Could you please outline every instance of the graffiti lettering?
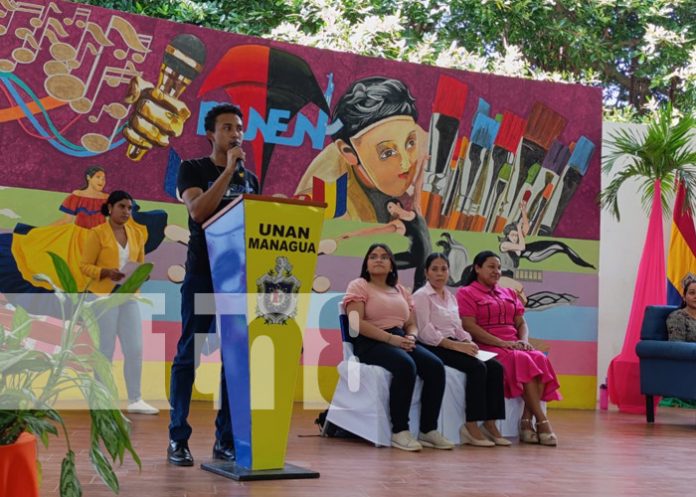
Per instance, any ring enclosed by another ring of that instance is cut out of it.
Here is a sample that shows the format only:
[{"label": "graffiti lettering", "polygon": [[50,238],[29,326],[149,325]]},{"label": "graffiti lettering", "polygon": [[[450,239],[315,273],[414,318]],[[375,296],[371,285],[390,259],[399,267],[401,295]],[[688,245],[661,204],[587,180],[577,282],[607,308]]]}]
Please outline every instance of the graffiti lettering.
[{"label": "graffiti lettering", "polygon": [[313,149],[320,150],[324,147],[328,118],[326,113],[319,111],[316,123],[312,123],[304,114],[298,112],[294,129],[291,136],[283,136],[289,129],[288,123],[290,119],[290,111],[279,109],[269,109],[267,121],[254,109],[250,109],[245,139],[250,141],[256,138],[257,132],[261,133],[266,143],[298,147],[304,143],[305,136],[309,137]]}]

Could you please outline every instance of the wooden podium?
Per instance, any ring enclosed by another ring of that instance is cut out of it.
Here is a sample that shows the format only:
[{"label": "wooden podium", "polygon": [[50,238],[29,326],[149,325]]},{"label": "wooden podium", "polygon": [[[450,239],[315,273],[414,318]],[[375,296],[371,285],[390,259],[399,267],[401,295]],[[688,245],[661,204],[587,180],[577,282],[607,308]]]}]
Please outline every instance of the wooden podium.
[{"label": "wooden podium", "polygon": [[285,463],[285,458],[297,377],[299,371],[303,331],[306,321],[324,215],[325,204],[256,195],[243,195],[204,224],[215,297],[216,315],[221,341],[221,352],[224,363],[236,453],[236,462],[214,461],[200,465],[203,469],[237,480],[317,478],[320,474]]}]

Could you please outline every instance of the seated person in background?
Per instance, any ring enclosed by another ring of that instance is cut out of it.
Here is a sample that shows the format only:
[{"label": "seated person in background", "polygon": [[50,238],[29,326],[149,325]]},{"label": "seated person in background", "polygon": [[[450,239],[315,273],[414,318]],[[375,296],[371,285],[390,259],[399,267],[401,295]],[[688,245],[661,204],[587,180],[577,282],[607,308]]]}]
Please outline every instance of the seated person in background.
[{"label": "seated person in background", "polygon": [[[359,333],[354,342],[354,353],[362,363],[380,366],[391,372],[389,408],[392,427],[392,445],[402,450],[411,451],[421,450],[423,446],[440,449],[452,449],[454,445],[436,430],[445,384],[445,373],[442,361],[416,342],[417,330],[413,313],[413,301],[408,291],[398,283],[398,276],[393,253],[387,245],[379,243],[370,246],[364,259],[360,277],[350,282],[343,301],[352,327]],[[420,432],[417,441],[409,432],[409,412],[417,374],[423,381],[421,400]]]},{"label": "seated person in background", "polygon": [[668,317],[666,323],[669,341],[675,341],[696,342],[696,276],[689,274],[682,280],[683,290],[681,308],[672,312]]},{"label": "seated person in background", "polygon": [[[557,446],[557,439],[541,406],[540,401],[560,400],[559,383],[550,361],[542,352],[536,351],[528,341],[528,329],[523,315],[524,308],[514,290],[503,288],[497,284],[501,276],[501,265],[499,256],[489,250],[475,255],[473,269],[456,295],[463,328],[469,332],[482,349],[496,352],[504,370],[504,391],[507,398],[522,396],[525,404],[520,427],[520,441],[527,443],[538,443],[549,446]],[[536,420],[536,432],[532,425],[532,415]]]},{"label": "seated person in background", "polygon": [[[505,419],[505,411],[503,383],[503,368],[494,358],[484,362],[475,357],[479,347],[472,342],[471,335],[462,328],[456,298],[445,288],[449,275],[449,261],[443,253],[432,253],[426,258],[425,267],[426,285],[414,293],[415,313],[419,332],[418,339],[447,365],[466,374],[466,422],[460,427],[460,436],[462,443],[482,447],[498,445],[505,446],[511,445],[510,441],[502,437],[495,424],[495,419]],[[480,429],[477,421],[485,421]]]}]

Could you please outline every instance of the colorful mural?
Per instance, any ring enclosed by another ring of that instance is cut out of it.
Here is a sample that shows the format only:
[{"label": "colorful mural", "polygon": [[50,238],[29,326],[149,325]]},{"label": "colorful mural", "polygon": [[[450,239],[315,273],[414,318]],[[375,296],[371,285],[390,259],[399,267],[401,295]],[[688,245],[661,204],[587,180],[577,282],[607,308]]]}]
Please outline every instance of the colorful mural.
[{"label": "colorful mural", "polygon": [[[601,90],[579,86],[530,81],[368,58],[230,34],[65,2],[0,1],[0,161],[4,173],[0,193],[0,290],[10,305],[16,292],[50,292],[32,277],[46,270],[46,247],[58,250],[75,267],[84,230],[104,220],[90,216],[106,192],[121,188],[132,194],[141,208],[134,220],[148,231],[147,259],[156,267],[144,291],[164,295],[162,313],[153,315],[145,337],[146,378],[162,379],[143,394],[164,397],[168,368],[179,332],[179,289],[187,240],[186,211],[177,199],[176,178],[180,160],[209,154],[202,121],[207,110],[218,102],[239,104],[245,116],[245,150],[265,194],[321,200],[328,204],[304,350],[304,376],[299,395],[312,402],[330,398],[342,352],[335,305],[347,282],[357,276],[366,247],[376,240],[388,242],[397,255],[402,283],[415,288],[423,283],[423,260],[433,250],[442,250],[451,258],[452,287],[458,286],[474,253],[487,248],[501,252],[505,285],[516,289],[525,302],[532,337],[550,355],[561,381],[564,407],[595,407],[596,377],[599,209],[596,200],[600,185]],[[214,367],[214,355],[203,366]]]}]

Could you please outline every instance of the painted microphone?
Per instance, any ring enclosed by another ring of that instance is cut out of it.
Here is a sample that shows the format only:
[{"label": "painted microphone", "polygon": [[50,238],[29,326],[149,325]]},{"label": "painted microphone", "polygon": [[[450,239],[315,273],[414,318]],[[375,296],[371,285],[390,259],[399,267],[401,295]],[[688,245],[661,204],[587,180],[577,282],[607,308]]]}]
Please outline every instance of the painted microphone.
[{"label": "painted microphone", "polygon": [[155,145],[162,147],[168,146],[170,136],[180,136],[185,122],[192,114],[185,103],[179,100],[180,96],[202,70],[206,57],[206,49],[200,39],[190,34],[183,34],[175,37],[166,47],[159,73],[157,87],[139,77],[135,77],[131,81],[125,103],[134,104],[134,109],[123,132],[129,144],[126,153],[131,160],[138,161]]}]

